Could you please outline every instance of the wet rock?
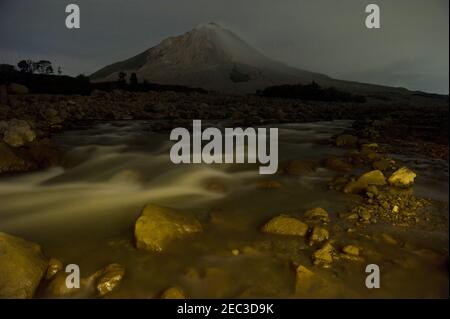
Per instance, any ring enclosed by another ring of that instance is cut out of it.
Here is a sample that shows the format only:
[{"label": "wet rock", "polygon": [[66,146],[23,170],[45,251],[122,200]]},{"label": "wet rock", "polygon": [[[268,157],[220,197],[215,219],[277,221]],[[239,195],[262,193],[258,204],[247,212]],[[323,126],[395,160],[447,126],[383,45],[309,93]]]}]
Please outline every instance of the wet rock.
[{"label": "wet rock", "polygon": [[187,299],[187,298],[183,290],[179,287],[171,287],[164,291],[161,296],[162,299]]},{"label": "wet rock", "polygon": [[343,247],[342,251],[346,254],[355,256],[359,256],[360,250],[358,247],[352,245],[348,245],[344,247]]},{"label": "wet rock", "polygon": [[32,298],[45,273],[48,264],[46,259],[42,254],[40,246],[36,244],[17,237],[0,232],[0,298]]},{"label": "wet rock", "polygon": [[10,83],[7,87],[8,94],[17,94],[15,95],[28,94],[29,92],[29,91],[27,87],[23,85],[15,83]]},{"label": "wet rock", "polygon": [[270,221],[263,226],[262,231],[266,233],[284,235],[305,236],[308,230],[308,225],[304,223],[298,219],[287,215],[281,215],[271,219]]},{"label": "wet rock", "polygon": [[290,162],[289,162],[285,169],[285,172],[290,175],[301,175],[309,173],[314,172],[317,167],[317,165],[314,161],[306,160],[294,160]]},{"label": "wet rock", "polygon": [[318,226],[314,226],[309,239],[309,243],[311,246],[315,244],[315,243],[319,243],[329,239],[329,234],[328,230],[322,227]]},{"label": "wet rock", "polygon": [[14,119],[8,122],[8,126],[4,130],[3,137],[3,141],[12,147],[19,147],[27,143],[32,142],[36,137],[36,135],[27,121]]},{"label": "wet rock", "polygon": [[85,288],[85,281],[80,279],[80,287],[69,287],[66,283],[67,277],[71,274],[64,271],[60,271],[55,274],[45,288],[44,293],[45,297],[60,298],[67,298],[72,297],[81,292],[81,290]]},{"label": "wet rock", "polygon": [[324,265],[325,267],[332,263],[333,259],[333,253],[334,249],[332,245],[331,244],[327,242],[318,250],[314,252],[313,256],[314,264],[317,265]]},{"label": "wet rock", "polygon": [[325,209],[318,207],[316,207],[305,212],[303,216],[306,221],[315,222],[319,221],[324,222],[329,222],[329,217],[328,213]]},{"label": "wet rock", "polygon": [[368,172],[359,177],[356,181],[352,181],[345,186],[344,191],[346,193],[359,193],[365,190],[372,185],[378,186],[382,186],[386,184],[386,179],[382,172],[378,170],[374,170],[369,172]]},{"label": "wet rock", "polygon": [[24,172],[32,170],[38,166],[31,159],[23,154],[12,148],[2,141],[0,141],[0,173]]},{"label": "wet rock", "polygon": [[335,140],[335,143],[337,147],[354,147],[356,146],[358,142],[358,138],[355,136],[348,134],[343,134],[338,136],[337,136]]},{"label": "wet rock", "polygon": [[352,170],[352,165],[345,160],[345,159],[338,157],[330,157],[324,161],[324,166],[329,169],[342,172],[348,172]]},{"label": "wet rock", "polygon": [[389,184],[394,186],[401,187],[408,187],[412,185],[416,176],[416,173],[405,167],[402,167],[396,171],[390,176],[388,180]]},{"label": "wet rock", "polygon": [[316,275],[310,270],[304,266],[303,265],[299,265],[296,270],[296,278],[295,293],[298,295],[305,295],[309,293],[314,285],[316,281],[315,278]]},{"label": "wet rock", "polygon": [[49,280],[55,276],[59,271],[63,269],[63,265],[61,261],[55,258],[51,258],[49,261],[47,270],[46,275],[46,280]]},{"label": "wet rock", "polygon": [[179,211],[175,209],[165,207],[154,204],[148,204],[143,210],[135,225],[135,235],[136,245],[138,249],[142,249],[157,252],[163,251],[172,240],[184,237],[191,234],[200,232],[202,231],[202,227],[199,221],[185,212]]},{"label": "wet rock", "polygon": [[107,266],[94,275],[94,277],[98,277],[95,283],[95,287],[98,295],[102,297],[116,289],[117,289],[125,274],[125,268],[119,264],[114,263]]}]

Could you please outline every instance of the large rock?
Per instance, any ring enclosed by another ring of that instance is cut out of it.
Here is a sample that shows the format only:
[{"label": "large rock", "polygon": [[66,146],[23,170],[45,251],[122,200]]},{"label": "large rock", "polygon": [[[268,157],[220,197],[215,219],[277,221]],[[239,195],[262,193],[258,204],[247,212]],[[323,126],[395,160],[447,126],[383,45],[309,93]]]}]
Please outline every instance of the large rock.
[{"label": "large rock", "polygon": [[2,141],[0,141],[0,174],[2,173],[23,172],[32,170],[36,168],[36,165],[33,160],[21,154],[14,149],[10,147]]},{"label": "large rock", "polygon": [[109,265],[92,276],[96,277],[95,287],[98,295],[100,296],[104,296],[108,294],[117,288],[122,280],[125,273],[125,269],[122,265],[115,263]]},{"label": "large rock", "polygon": [[407,187],[411,186],[414,182],[416,175],[416,173],[405,167],[402,167],[396,171],[389,177],[388,181],[390,185],[401,187]]},{"label": "large rock", "polygon": [[18,147],[22,146],[27,143],[32,142],[36,137],[35,133],[29,124],[29,123],[23,120],[14,119],[6,123],[8,124],[6,127],[2,127],[3,133],[3,141],[9,145],[13,147]]},{"label": "large rock", "polygon": [[351,181],[345,186],[344,191],[346,193],[358,193],[365,190],[370,186],[381,186],[386,185],[386,180],[384,175],[381,171],[377,170],[373,170],[362,175],[355,181]]},{"label": "large rock", "polygon": [[308,225],[304,223],[298,219],[285,215],[281,215],[273,218],[263,226],[262,231],[266,233],[284,235],[305,236],[308,230]]},{"label": "large rock", "polygon": [[7,88],[7,92],[10,94],[27,94],[29,93],[29,89],[25,86],[20,84],[14,83],[10,83]]},{"label": "large rock", "polygon": [[48,263],[46,259],[42,254],[40,246],[36,244],[17,237],[0,232],[0,298],[32,298],[38,286],[46,271]]},{"label": "large rock", "polygon": [[184,237],[184,236],[202,231],[202,227],[199,221],[185,212],[153,204],[148,204],[143,210],[135,225],[135,233],[136,245],[138,249],[142,249],[159,252],[165,249],[166,247],[172,240]]}]

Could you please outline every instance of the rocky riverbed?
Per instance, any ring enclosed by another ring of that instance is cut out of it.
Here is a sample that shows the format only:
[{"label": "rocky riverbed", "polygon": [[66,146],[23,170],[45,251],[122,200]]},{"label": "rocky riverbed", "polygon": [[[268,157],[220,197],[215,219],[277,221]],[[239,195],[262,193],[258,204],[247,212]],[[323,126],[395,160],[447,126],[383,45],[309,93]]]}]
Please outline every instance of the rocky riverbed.
[{"label": "rocky riverbed", "polygon": [[[0,252],[0,296],[10,298],[114,298],[283,297],[306,298],[341,297],[448,297],[448,126],[442,123],[448,116],[448,106],[432,102],[426,114],[421,106],[384,104],[374,109],[374,105],[308,103],[271,99],[187,93],[134,93],[117,91],[112,93],[95,92],[90,96],[53,96],[3,93],[0,109]],[[169,162],[168,129],[189,124],[192,118],[209,120],[212,125],[223,127],[225,121],[233,125],[278,126],[280,131],[280,167],[278,173],[270,177],[258,175],[256,166],[244,164],[176,166]],[[381,270],[381,289],[366,289],[366,264],[378,264]],[[80,265],[82,281],[79,289],[67,289],[65,267],[70,264]]]}]

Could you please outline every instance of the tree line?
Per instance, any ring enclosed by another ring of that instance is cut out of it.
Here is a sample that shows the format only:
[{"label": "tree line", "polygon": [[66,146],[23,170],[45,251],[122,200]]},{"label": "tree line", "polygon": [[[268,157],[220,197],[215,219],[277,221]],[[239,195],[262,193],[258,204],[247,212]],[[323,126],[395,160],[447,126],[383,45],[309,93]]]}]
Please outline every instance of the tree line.
[{"label": "tree line", "polygon": [[[47,60],[34,61],[30,60],[20,60],[22,61],[18,62],[17,66],[20,72],[32,74],[36,73],[39,74],[45,74],[50,75],[55,73],[51,62]],[[56,71],[58,75],[62,75],[62,68],[59,66]]]}]

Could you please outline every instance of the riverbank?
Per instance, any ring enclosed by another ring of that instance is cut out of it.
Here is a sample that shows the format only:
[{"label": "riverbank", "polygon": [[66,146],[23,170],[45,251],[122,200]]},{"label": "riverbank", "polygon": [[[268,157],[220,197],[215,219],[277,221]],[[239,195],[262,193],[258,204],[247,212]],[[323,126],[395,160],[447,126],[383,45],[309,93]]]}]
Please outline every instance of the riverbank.
[{"label": "riverbank", "polygon": [[[90,96],[67,96],[8,94],[1,107],[0,181],[0,245],[9,257],[0,259],[1,296],[27,298],[149,298],[282,297],[297,298],[352,297],[357,298],[448,297],[448,106],[439,101],[421,105],[369,102],[362,104],[309,103],[287,100],[172,92],[138,93],[116,91],[111,93],[96,92]],[[202,119],[218,126],[260,126],[278,127],[280,131],[280,170],[273,176],[260,176],[255,165],[172,165],[169,160],[169,132],[173,127],[190,125],[193,119]],[[375,262],[382,270],[382,290],[369,290],[365,285],[365,266]],[[65,267],[70,264],[80,265],[82,281],[81,289],[69,290],[65,287]]]}]

